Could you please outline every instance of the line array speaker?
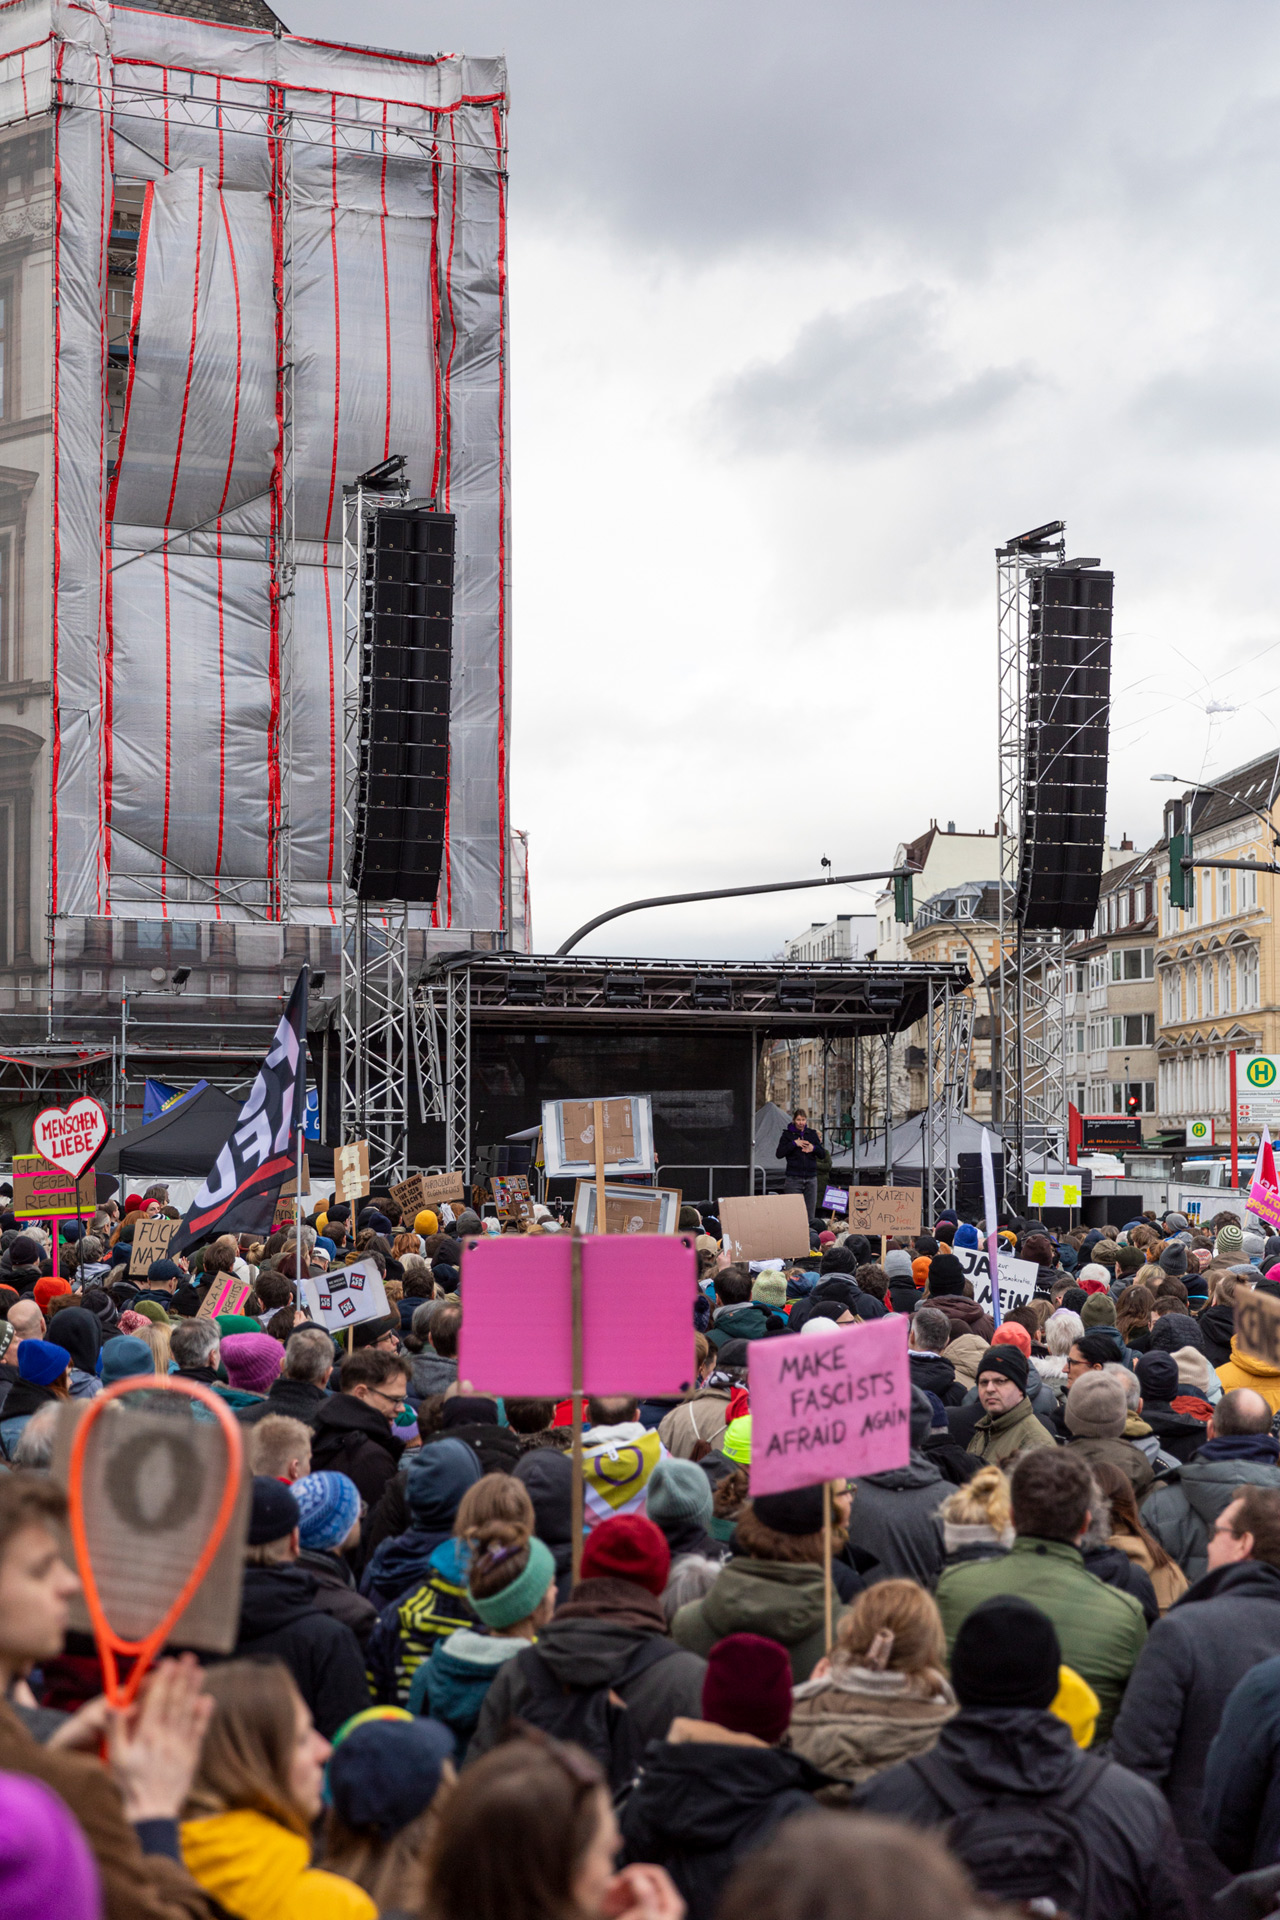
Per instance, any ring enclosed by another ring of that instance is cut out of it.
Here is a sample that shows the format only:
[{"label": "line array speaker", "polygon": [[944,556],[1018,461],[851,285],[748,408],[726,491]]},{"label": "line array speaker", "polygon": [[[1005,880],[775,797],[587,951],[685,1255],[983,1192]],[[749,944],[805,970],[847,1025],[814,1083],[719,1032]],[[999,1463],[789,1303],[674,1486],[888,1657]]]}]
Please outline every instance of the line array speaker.
[{"label": "line array speaker", "polygon": [[1016,917],[1024,929],[1049,931],[1089,927],[1096,915],[1105,847],[1113,593],[1114,574],[1093,569],[1061,567],[1048,569],[1031,580],[1023,780],[1024,800]]},{"label": "line array speaker", "polygon": [[432,903],[437,895],[443,856],[449,763],[449,731],[456,517],[411,505],[376,510],[367,520],[362,582],[360,768],[351,881],[359,898]]}]

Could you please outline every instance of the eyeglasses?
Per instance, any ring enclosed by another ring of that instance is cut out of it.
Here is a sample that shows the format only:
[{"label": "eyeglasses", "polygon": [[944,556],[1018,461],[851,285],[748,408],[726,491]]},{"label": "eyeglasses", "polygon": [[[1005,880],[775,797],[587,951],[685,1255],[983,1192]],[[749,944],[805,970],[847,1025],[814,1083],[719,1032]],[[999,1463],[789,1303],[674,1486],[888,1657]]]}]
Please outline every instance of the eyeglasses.
[{"label": "eyeglasses", "polygon": [[385,1401],[394,1411],[402,1410],[407,1402],[407,1396],[403,1392],[394,1397],[377,1388],[369,1388],[370,1393],[381,1401]]}]

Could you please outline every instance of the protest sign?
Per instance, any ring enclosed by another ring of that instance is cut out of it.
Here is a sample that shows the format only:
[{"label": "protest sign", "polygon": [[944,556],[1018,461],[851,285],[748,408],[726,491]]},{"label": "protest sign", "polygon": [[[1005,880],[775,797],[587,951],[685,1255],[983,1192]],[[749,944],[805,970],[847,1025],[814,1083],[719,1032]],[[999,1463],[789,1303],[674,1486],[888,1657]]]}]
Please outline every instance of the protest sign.
[{"label": "protest sign", "polygon": [[83,1174],[107,1142],[111,1129],[106,1112],[98,1101],[89,1096],[82,1096],[65,1108],[49,1107],[40,1112],[33,1123],[33,1144],[37,1152],[73,1177]]},{"label": "protest sign", "polygon": [[297,1218],[297,1203],[293,1198],[277,1198],[273,1221],[273,1226],[293,1224]]},{"label": "protest sign", "polygon": [[164,1216],[152,1216],[136,1221],[133,1230],[132,1248],[128,1270],[130,1275],[145,1275],[153,1261],[163,1259],[170,1241],[178,1226],[178,1221]]},{"label": "protest sign", "polygon": [[844,1214],[848,1212],[849,1196],[849,1189],[834,1185],[828,1185],[825,1189],[820,1211],[830,1214]]},{"label": "protest sign", "polygon": [[607,1175],[645,1174],[654,1172],[652,1104],[650,1096],[605,1096],[598,1102],[588,1099],[543,1102],[542,1115],[545,1167],[548,1176],[589,1176],[598,1170],[595,1107],[601,1108],[603,1158],[599,1168]]},{"label": "protest sign", "polygon": [[466,1196],[462,1172],[452,1172],[432,1175],[428,1174],[414,1176],[420,1183],[421,1198],[418,1204],[418,1210],[425,1208],[434,1210],[442,1203],[464,1201]]},{"label": "protest sign", "polygon": [[[309,1161],[307,1156],[304,1152],[302,1164],[301,1194],[310,1195],[310,1184]],[[283,1183],[280,1189],[280,1195],[294,1197],[297,1191],[297,1177],[296,1171]]]},{"label": "protest sign", "polygon": [[324,1276],[316,1278],[305,1276],[302,1281],[303,1302],[309,1316],[331,1332],[355,1326],[365,1321],[385,1316],[389,1311],[383,1280],[374,1261],[365,1259],[350,1266],[333,1268]]},{"label": "protest sign", "polygon": [[906,1316],[893,1316],[819,1337],[799,1335],[750,1342],[749,1379],[752,1425],[750,1487],[752,1495],[779,1493],[836,1478],[853,1477],[906,1466],[910,1450],[909,1414],[911,1393]]},{"label": "protest sign", "polygon": [[367,1141],[361,1140],[345,1143],[334,1150],[335,1203],[353,1202],[371,1192],[369,1150]]},{"label": "protest sign", "polygon": [[96,1204],[96,1178],[92,1172],[86,1172],[77,1179],[39,1154],[17,1155],[13,1156],[13,1213],[17,1219],[73,1216],[80,1212],[92,1212]]},{"label": "protest sign", "polygon": [[531,1201],[527,1176],[492,1176],[489,1181],[490,1193],[500,1218],[524,1218],[531,1210]]},{"label": "protest sign", "polygon": [[[678,1396],[687,1389],[694,1372],[692,1309],[696,1293],[696,1259],[690,1235],[598,1235],[580,1241],[582,1268],[582,1391],[589,1394]],[[462,1286],[466,1304],[460,1333],[459,1378],[470,1382],[478,1393],[560,1399],[573,1391],[572,1239],[563,1235],[480,1239],[467,1244],[463,1257]]]},{"label": "protest sign", "polygon": [[391,1188],[389,1198],[402,1217],[408,1214],[412,1219],[427,1204],[423,1192],[424,1183],[423,1175],[414,1173]]},{"label": "protest sign", "polygon": [[580,1180],[575,1185],[573,1223],[582,1233],[673,1233],[677,1231],[681,1198],[681,1190],[605,1184],[605,1223],[602,1230],[597,1223],[597,1191],[595,1182]]},{"label": "protest sign", "polygon": [[724,1244],[735,1261],[754,1261],[805,1256],[811,1251],[810,1225],[806,1201],[802,1194],[773,1194],[769,1195],[723,1197],[719,1209]]},{"label": "protest sign", "polygon": [[1280,1368],[1280,1301],[1269,1295],[1241,1288],[1234,1298],[1234,1329],[1237,1342],[1242,1351],[1274,1368]]},{"label": "protest sign", "polygon": [[1082,1182],[1079,1176],[1063,1176],[1033,1175],[1030,1180],[1029,1191],[1029,1205],[1036,1208],[1053,1207],[1078,1208],[1082,1203]]},{"label": "protest sign", "polygon": [[1274,1154],[1268,1128],[1264,1125],[1249,1189],[1249,1208],[1275,1232],[1280,1224],[1280,1193],[1278,1189]]},{"label": "protest sign", "polygon": [[220,1314],[238,1314],[251,1290],[251,1284],[232,1274],[219,1274],[214,1277],[213,1283],[197,1311],[196,1318],[213,1318]]},{"label": "protest sign", "polygon": [[849,1189],[849,1224],[851,1231],[875,1235],[911,1235],[919,1233],[921,1224],[922,1193],[920,1188],[854,1186]]},{"label": "protest sign", "polygon": [[[1035,1262],[1020,1260],[1011,1255],[999,1254],[998,1269],[1001,1312],[1006,1315],[1011,1308],[1026,1305],[1035,1294],[1039,1269]],[[964,1277],[973,1283],[975,1302],[989,1313],[992,1305],[989,1258],[986,1249],[954,1247],[953,1252],[964,1270]]]}]

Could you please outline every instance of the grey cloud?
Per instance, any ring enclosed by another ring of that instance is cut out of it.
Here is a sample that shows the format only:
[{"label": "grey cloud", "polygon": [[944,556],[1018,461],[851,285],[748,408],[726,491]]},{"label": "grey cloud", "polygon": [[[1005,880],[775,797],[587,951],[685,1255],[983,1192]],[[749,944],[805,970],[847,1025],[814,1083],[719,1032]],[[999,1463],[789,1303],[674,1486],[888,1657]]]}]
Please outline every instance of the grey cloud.
[{"label": "grey cloud", "polygon": [[1280,381],[1272,367],[1235,365],[1190,371],[1170,371],[1150,381],[1135,395],[1129,409],[1133,420],[1150,438],[1180,448],[1208,451],[1214,448],[1273,448],[1280,429]]},{"label": "grey cloud", "polygon": [[1026,365],[984,368],[970,375],[958,374],[940,343],[944,299],[935,293],[917,288],[872,300],[847,313],[822,315],[804,327],[792,347],[779,361],[751,366],[720,390],[709,408],[712,430],[737,452],[770,452],[808,448],[846,454],[886,452],[938,435],[979,426],[999,416],[1038,376]]}]

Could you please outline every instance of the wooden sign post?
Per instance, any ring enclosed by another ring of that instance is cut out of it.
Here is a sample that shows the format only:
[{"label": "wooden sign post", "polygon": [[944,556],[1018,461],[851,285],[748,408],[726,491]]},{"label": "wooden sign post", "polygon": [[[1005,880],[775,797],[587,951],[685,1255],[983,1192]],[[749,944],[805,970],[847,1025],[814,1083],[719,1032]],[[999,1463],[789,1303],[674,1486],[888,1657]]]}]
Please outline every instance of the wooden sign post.
[{"label": "wooden sign post", "polygon": [[597,1098],[593,1103],[593,1120],[596,1202],[596,1231],[603,1232],[607,1231],[606,1214],[604,1116],[604,1102]]},{"label": "wooden sign post", "polygon": [[823,1483],[823,1548],[824,1582],[825,1652],[829,1658],[833,1639],[832,1508],[831,1481],[826,1479]]},{"label": "wooden sign post", "polygon": [[582,1253],[581,1236],[575,1226],[572,1230],[571,1270],[572,1410],[572,1533],[571,1570],[572,1584],[576,1587],[581,1577],[584,1522],[583,1390],[584,1368]]}]

